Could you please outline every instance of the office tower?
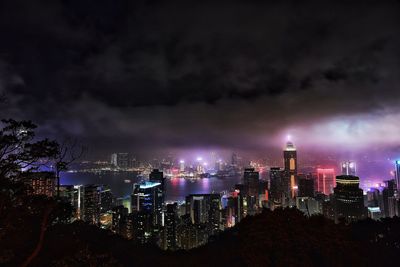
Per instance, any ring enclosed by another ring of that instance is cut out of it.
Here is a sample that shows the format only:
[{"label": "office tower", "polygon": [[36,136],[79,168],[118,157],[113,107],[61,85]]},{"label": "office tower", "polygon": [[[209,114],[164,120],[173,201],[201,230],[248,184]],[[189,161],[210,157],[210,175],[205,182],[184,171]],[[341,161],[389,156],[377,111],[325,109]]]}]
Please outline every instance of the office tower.
[{"label": "office tower", "polygon": [[121,205],[113,208],[111,213],[112,215],[112,220],[111,231],[112,231],[117,234],[127,237],[126,234],[126,226],[128,213],[128,209]]},{"label": "office tower", "polygon": [[298,196],[301,197],[314,197],[315,189],[314,182],[314,178],[311,173],[308,175],[303,175],[299,176],[298,183],[299,188],[298,192]]},{"label": "office tower", "polygon": [[221,215],[221,196],[218,194],[191,194],[186,197],[186,213],[189,217],[192,224],[205,226],[209,235],[212,235],[218,233],[221,227],[222,216]]},{"label": "office tower", "polygon": [[100,188],[100,213],[104,213],[110,211],[113,207],[114,202],[114,198],[110,188],[108,186],[102,185]]},{"label": "office tower", "polygon": [[179,167],[180,166],[179,170],[181,171],[179,172],[184,172],[185,170],[185,161],[184,160],[180,160],[179,165],[180,163]]},{"label": "office tower", "polygon": [[152,214],[151,214],[146,211],[134,211],[129,214],[127,218],[126,235],[128,239],[132,239],[141,244],[152,243],[150,244],[155,244],[158,238],[156,231],[153,224],[153,218]]},{"label": "office tower", "polygon": [[215,167],[214,168],[216,172],[217,170],[217,172],[222,170],[223,168],[222,160],[220,159],[216,161],[215,163]]},{"label": "office tower", "polygon": [[391,217],[391,218],[396,216],[399,217],[400,215],[400,199],[399,199],[395,196],[393,197],[389,197],[388,200],[388,210],[389,216],[387,217]]},{"label": "office tower", "polygon": [[113,167],[117,167],[118,166],[117,159],[118,158],[117,153],[113,153],[112,155],[111,153],[111,158],[110,163]]},{"label": "office tower", "polygon": [[164,203],[165,199],[166,192],[165,189],[166,189],[165,184],[165,179],[162,171],[160,171],[157,169],[153,169],[153,170],[149,175],[149,181],[155,183],[160,183],[161,185],[158,189],[159,198],[160,196],[162,199],[162,204]]},{"label": "office tower", "polygon": [[379,198],[380,194],[378,189],[376,188],[370,188],[367,192],[367,207],[379,207]]},{"label": "office tower", "polygon": [[186,214],[190,215],[191,223],[194,224],[204,224],[208,222],[209,216],[209,207],[210,195],[208,194],[191,194],[186,197]]},{"label": "office tower", "polygon": [[208,231],[210,235],[214,235],[218,234],[221,230],[222,217],[221,212],[222,208],[221,201],[221,196],[218,194],[210,194],[210,203],[209,214]]},{"label": "office tower", "polygon": [[82,220],[86,222],[88,222],[92,224],[97,224],[99,223],[100,211],[100,198],[101,186],[97,185],[86,185],[79,188],[80,192],[80,215]]},{"label": "office tower", "polygon": [[228,227],[232,227],[236,224],[238,223],[245,217],[244,200],[246,197],[244,193],[244,186],[241,184],[236,184],[234,190],[227,199],[227,201],[225,209],[225,226]]},{"label": "office tower", "polygon": [[288,185],[290,192],[291,199],[292,197],[293,199],[296,195],[297,187],[297,152],[295,147],[293,143],[289,141],[288,141],[285,148],[283,152],[284,160],[284,166],[285,174],[287,177],[289,185]]},{"label": "office tower", "polygon": [[396,160],[395,167],[396,168],[395,172],[396,184],[396,188],[399,195],[400,193],[400,160]]},{"label": "office tower", "polygon": [[164,235],[165,241],[165,249],[171,250],[175,250],[178,248],[177,243],[177,236],[178,218],[177,207],[177,203],[172,203],[174,204],[166,204],[165,221]]},{"label": "office tower", "polygon": [[335,188],[336,182],[336,181],[334,169],[326,169],[318,168],[317,171],[317,178],[316,191],[324,194],[329,196],[333,191],[334,186]]},{"label": "office tower", "polygon": [[355,176],[356,174],[356,163],[351,161],[341,162],[342,175],[350,175]]},{"label": "office tower", "polygon": [[181,222],[178,228],[178,245],[181,249],[188,250],[206,244],[208,240],[208,235],[206,226],[203,224],[192,224],[192,221],[190,217],[190,214],[186,214],[181,217]]},{"label": "office tower", "polygon": [[244,216],[243,202],[243,198],[239,190],[235,190],[227,199],[227,201],[226,206],[224,211],[225,225],[226,229],[234,226],[242,220]]},{"label": "office tower", "polygon": [[396,185],[394,179],[386,181],[385,182],[385,187],[382,191],[383,205],[383,211],[384,217],[390,217],[389,214],[389,198],[393,198],[395,194]]},{"label": "office tower", "polygon": [[203,158],[201,157],[197,157],[196,162],[196,170],[197,174],[203,174],[204,172]]},{"label": "office tower", "polygon": [[44,195],[48,197],[53,197],[55,193],[55,173],[51,172],[26,172],[22,174],[22,175],[24,183],[26,184],[28,188],[27,193],[31,195]]},{"label": "office tower", "polygon": [[336,177],[336,186],[334,189],[334,196],[333,194],[335,216],[335,220],[337,223],[340,219],[344,219],[346,222],[350,222],[365,218],[366,214],[366,210],[364,206],[363,190],[359,188],[359,182],[360,180],[358,176],[342,175]]},{"label": "office tower", "polygon": [[[155,182],[147,181],[134,185],[134,189],[131,198],[131,208],[132,212],[139,212],[147,214],[151,217],[153,226],[162,226],[162,215],[163,199],[162,191],[160,182]],[[139,218],[142,219],[144,218],[144,214],[138,214]],[[147,220],[147,215],[145,219]]]},{"label": "office tower", "polygon": [[232,152],[231,159],[231,166],[236,167],[238,166],[238,158],[237,154],[233,153]]},{"label": "office tower", "polygon": [[124,170],[128,169],[130,166],[130,162],[129,153],[113,153],[111,156],[111,165],[116,168]]},{"label": "office tower", "polygon": [[278,167],[273,167],[271,168],[270,169],[270,192],[269,197],[272,204],[271,208],[273,209],[275,208],[284,206],[286,204],[286,200],[289,196],[288,194],[289,190],[288,186],[288,182],[286,174],[284,170]]},{"label": "office tower", "polygon": [[244,177],[243,182],[246,192],[248,213],[252,214],[252,215],[256,212],[259,196],[259,173],[254,170],[256,169],[252,168],[246,168],[244,172]]}]

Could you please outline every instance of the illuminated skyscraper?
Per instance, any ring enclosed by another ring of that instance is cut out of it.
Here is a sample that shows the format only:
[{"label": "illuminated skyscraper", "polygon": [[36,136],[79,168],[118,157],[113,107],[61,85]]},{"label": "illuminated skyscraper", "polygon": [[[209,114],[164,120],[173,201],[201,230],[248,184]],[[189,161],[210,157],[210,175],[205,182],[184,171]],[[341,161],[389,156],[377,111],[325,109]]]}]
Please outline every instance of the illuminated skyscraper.
[{"label": "illuminated skyscraper", "polygon": [[341,167],[342,171],[342,175],[351,175],[355,176],[356,174],[356,163],[351,161],[345,161],[347,162],[342,162]]},{"label": "illuminated skyscraper", "polygon": [[297,187],[297,153],[296,149],[294,145],[291,141],[288,141],[285,148],[283,153],[284,155],[284,164],[285,174],[287,177],[289,182],[290,194],[293,199],[296,195]]},{"label": "illuminated skyscraper", "polygon": [[339,221],[339,219],[343,219],[347,222],[356,221],[365,218],[367,213],[364,205],[363,190],[359,188],[360,179],[356,176],[345,175],[341,175],[336,177],[337,186],[334,189],[334,197],[333,195],[334,207],[335,221]]},{"label": "illuminated skyscraper", "polygon": [[400,194],[400,160],[396,160],[395,166],[396,168],[396,173],[395,171],[396,175],[395,173],[396,177],[396,186],[398,194]]},{"label": "illuminated skyscraper", "polygon": [[179,168],[180,172],[184,172],[185,170],[185,161],[184,160],[180,160],[179,164]]},{"label": "illuminated skyscraper", "polygon": [[233,153],[232,153],[231,158],[231,165],[235,167],[238,165],[238,159],[237,154]]},{"label": "illuminated skyscraper", "polygon": [[335,174],[334,169],[326,169],[318,168],[317,171],[317,191],[326,195],[331,195],[329,194],[333,193],[333,188],[335,187],[336,183]]},{"label": "illuminated skyscraper", "polygon": [[177,207],[177,203],[173,203],[175,204],[166,204],[165,223],[164,237],[165,239],[165,249],[172,250],[176,250],[177,248],[177,226],[178,220]]},{"label": "illuminated skyscraper", "polygon": [[243,180],[246,192],[248,213],[249,212],[251,213],[249,214],[254,214],[255,211],[257,207],[259,195],[259,172],[256,172],[254,168],[246,168],[244,172],[244,180]]},{"label": "illuminated skyscraper", "polygon": [[111,155],[111,165],[117,168],[125,170],[126,169],[130,167],[129,160],[129,154],[127,153],[115,153]]},{"label": "illuminated skyscraper", "polygon": [[147,181],[135,185],[133,193],[131,197],[132,212],[143,212],[150,215],[152,220],[152,224],[155,226],[162,226],[162,215],[163,197],[162,192],[160,195],[161,187],[161,182],[153,182]]},{"label": "illuminated skyscraper", "polygon": [[389,199],[394,197],[395,193],[395,180],[393,179],[391,180],[385,181],[385,187],[382,191],[383,204],[384,216],[385,217],[389,217],[390,214],[389,213],[390,208],[389,205]]},{"label": "illuminated skyscraper", "polygon": [[104,213],[108,211],[111,211],[113,207],[114,198],[110,188],[107,186],[104,185],[100,187],[100,213]]},{"label": "illuminated skyscraper", "polygon": [[86,186],[81,186],[80,191],[81,191],[80,196],[80,207],[81,219],[92,224],[98,224],[100,215],[100,203],[102,187],[98,185],[84,185]]}]

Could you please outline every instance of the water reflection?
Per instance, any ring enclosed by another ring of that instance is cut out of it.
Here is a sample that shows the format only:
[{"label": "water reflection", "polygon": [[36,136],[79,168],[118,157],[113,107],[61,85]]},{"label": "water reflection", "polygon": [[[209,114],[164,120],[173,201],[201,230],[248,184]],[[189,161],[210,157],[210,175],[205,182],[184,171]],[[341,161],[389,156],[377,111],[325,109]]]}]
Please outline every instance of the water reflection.
[{"label": "water reflection", "polygon": [[[216,178],[193,179],[171,178],[166,180],[166,199],[171,201],[184,200],[186,195],[200,193],[204,194],[214,192],[219,192],[230,189],[237,183],[241,182],[241,177],[230,177],[222,179]],[[139,180],[134,173],[114,173],[109,173],[102,174],[86,173],[64,173],[61,178],[61,184],[105,184],[109,185],[113,193],[116,197],[120,197],[128,195],[132,193],[133,184],[140,181]]]}]

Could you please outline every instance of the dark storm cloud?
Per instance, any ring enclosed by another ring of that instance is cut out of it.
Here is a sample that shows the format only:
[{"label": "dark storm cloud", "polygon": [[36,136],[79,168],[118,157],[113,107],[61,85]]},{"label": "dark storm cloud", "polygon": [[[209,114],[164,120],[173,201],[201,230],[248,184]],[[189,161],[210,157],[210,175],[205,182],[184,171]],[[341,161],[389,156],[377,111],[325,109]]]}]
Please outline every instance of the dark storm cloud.
[{"label": "dark storm cloud", "polygon": [[[316,141],[324,131],[328,131],[333,143],[346,139],[349,134],[360,138],[371,125],[387,124],[400,113],[396,108],[400,96],[399,83],[399,2],[352,1],[276,1],[206,1],[189,3],[185,1],[16,1],[2,2],[0,13],[0,89],[8,95],[9,103],[4,110],[6,115],[33,119],[41,124],[44,132],[59,135],[73,135],[85,139],[98,149],[107,149],[125,147],[153,149],[159,147],[213,146],[241,148],[261,148],[275,141],[274,136],[291,129],[304,141]],[[337,119],[345,125],[336,126]],[[372,141],[365,137],[366,144]],[[396,138],[389,141],[396,144]],[[368,133],[373,136],[381,133]]]}]

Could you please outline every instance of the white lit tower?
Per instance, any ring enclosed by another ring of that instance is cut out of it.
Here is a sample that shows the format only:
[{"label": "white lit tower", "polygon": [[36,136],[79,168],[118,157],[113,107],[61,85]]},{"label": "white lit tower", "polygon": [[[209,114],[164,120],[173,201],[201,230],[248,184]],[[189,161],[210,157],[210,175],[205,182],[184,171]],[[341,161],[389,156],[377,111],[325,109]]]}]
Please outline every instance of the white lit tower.
[{"label": "white lit tower", "polygon": [[201,157],[197,157],[196,162],[197,160],[197,164],[196,169],[198,174],[203,174],[204,172],[204,165],[203,158]]},{"label": "white lit tower", "polygon": [[288,135],[288,140],[285,147],[283,152],[284,160],[284,168],[286,179],[288,184],[288,188],[290,193],[290,197],[293,198],[296,196],[297,188],[297,152],[293,142],[290,141],[290,137]]},{"label": "white lit tower", "polygon": [[185,170],[185,161],[184,160],[180,160],[179,163],[179,169],[182,174]]}]

